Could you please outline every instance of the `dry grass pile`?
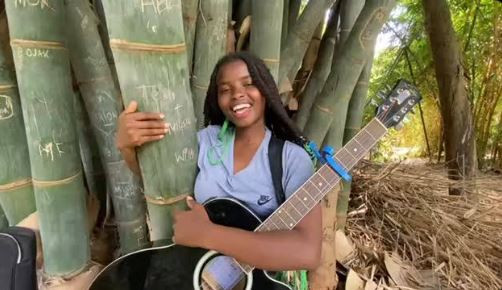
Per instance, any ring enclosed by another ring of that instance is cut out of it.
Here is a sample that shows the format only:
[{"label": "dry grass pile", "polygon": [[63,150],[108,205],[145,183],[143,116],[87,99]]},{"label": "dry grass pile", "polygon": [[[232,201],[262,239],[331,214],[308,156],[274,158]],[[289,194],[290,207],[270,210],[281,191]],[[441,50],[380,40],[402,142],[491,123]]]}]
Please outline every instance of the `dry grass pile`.
[{"label": "dry grass pile", "polygon": [[[476,192],[466,196],[447,196],[448,187],[455,184],[447,178],[442,167],[396,165],[384,166],[363,162],[354,175],[354,185],[347,225],[347,235],[356,245],[356,255],[344,263],[367,279],[377,281],[386,281],[386,285],[399,284],[402,289],[417,288],[446,289],[502,289],[502,175],[482,175],[476,179]],[[391,273],[393,266],[401,264],[400,273]],[[392,262],[392,257],[398,259]]]}]

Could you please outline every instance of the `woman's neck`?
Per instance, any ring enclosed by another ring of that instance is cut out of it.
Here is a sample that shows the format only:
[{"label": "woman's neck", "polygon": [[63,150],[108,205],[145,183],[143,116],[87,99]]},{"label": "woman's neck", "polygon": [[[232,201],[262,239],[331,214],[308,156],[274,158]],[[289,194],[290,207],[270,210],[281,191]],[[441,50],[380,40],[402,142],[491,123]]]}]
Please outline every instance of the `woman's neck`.
[{"label": "woman's neck", "polygon": [[258,123],[251,126],[244,128],[238,128],[237,126],[235,133],[235,141],[241,143],[253,144],[254,143],[261,143],[265,135],[266,129],[265,130],[265,125],[261,123]]}]

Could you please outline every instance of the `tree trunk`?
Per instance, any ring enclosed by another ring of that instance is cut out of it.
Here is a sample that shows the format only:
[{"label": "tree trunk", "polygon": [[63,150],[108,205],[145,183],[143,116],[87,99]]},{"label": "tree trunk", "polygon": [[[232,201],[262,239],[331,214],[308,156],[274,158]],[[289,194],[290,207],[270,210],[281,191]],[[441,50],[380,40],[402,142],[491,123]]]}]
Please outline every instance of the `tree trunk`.
[{"label": "tree trunk", "polygon": [[133,100],[138,101],[139,111],[150,112],[159,112],[165,115],[165,121],[170,124],[170,132],[161,140],[144,145],[138,151],[138,159],[142,175],[150,222],[150,236],[152,240],[170,239],[172,235],[172,210],[177,207],[186,208],[185,197],[192,194],[196,171],[197,149],[196,128],[190,88],[181,6],[181,0],[127,2],[115,0],[103,2],[110,36],[110,43],[116,63],[118,77],[123,100],[127,104]]},{"label": "tree trunk", "polygon": [[197,121],[197,128],[202,128],[204,124],[204,117],[203,113],[204,107],[204,103],[212,72],[218,60],[226,54],[228,19],[228,0],[218,0],[214,1],[201,1],[200,6],[200,11],[198,16],[194,56],[194,61],[193,76],[191,82],[193,97],[193,104]]},{"label": "tree trunk", "polygon": [[85,192],[78,146],[73,106],[74,102],[68,53],[66,48],[65,11],[62,1],[40,1],[35,5],[22,1],[6,1],[6,9],[9,22],[10,34],[26,130],[33,183],[39,219],[44,258],[44,271],[50,276],[65,276],[77,274],[87,266],[89,259],[89,240],[87,226]]},{"label": "tree trunk", "polygon": [[[111,71],[107,63],[104,48],[100,40],[97,28],[97,23],[89,20],[96,18],[85,0],[67,0],[67,6],[70,53],[73,69],[87,110],[94,134],[99,145],[99,151],[107,179],[107,185],[113,206],[119,235],[120,247],[120,255],[145,247],[148,243],[148,237],[145,213],[145,204],[139,180],[127,167],[115,145],[117,118],[122,110],[122,103],[120,99],[120,93],[115,85]],[[81,26],[86,18],[89,22],[85,26]]]},{"label": "tree trunk", "polygon": [[[426,27],[428,33],[435,66],[436,78],[438,83],[441,112],[444,122],[445,144],[446,163],[450,179],[467,181],[474,177],[477,167],[475,141],[475,132],[470,104],[467,96],[466,85],[459,47],[453,27],[447,2],[443,0],[423,0]],[[464,188],[450,187],[450,194],[460,194],[464,193]]]},{"label": "tree trunk", "polygon": [[342,144],[348,105],[353,91],[365,64],[368,53],[373,49],[376,38],[383,24],[386,20],[395,3],[395,0],[377,0],[366,3],[351,32],[349,37],[344,45],[336,55],[330,74],[321,92],[316,99],[309,119],[304,130],[306,136],[318,144],[321,144],[327,133],[333,120],[336,118],[337,131],[336,134],[332,134],[332,140],[327,140],[329,144],[336,148],[340,148]]},{"label": "tree trunk", "polygon": [[2,215],[7,219],[10,225],[14,225],[36,210],[32,184],[31,180],[30,163],[20,100],[17,87],[11,48],[10,50],[6,14],[0,11],[0,131],[2,135],[0,139],[0,207],[3,207]]},{"label": "tree trunk", "polygon": [[263,60],[269,69],[277,84],[279,69],[279,65],[281,46],[282,21],[283,9],[283,0],[269,1],[271,0],[254,0],[252,3],[252,16],[250,42],[250,51]]}]

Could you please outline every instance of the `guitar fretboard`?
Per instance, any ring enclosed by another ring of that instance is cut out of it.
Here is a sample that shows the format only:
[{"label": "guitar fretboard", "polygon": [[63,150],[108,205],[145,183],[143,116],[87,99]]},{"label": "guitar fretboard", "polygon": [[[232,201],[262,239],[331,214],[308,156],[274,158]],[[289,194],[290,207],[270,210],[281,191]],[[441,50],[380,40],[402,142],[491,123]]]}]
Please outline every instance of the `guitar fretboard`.
[{"label": "guitar fretboard", "polygon": [[[340,182],[341,178],[337,173],[333,171],[329,165],[325,164],[315,173],[255,230],[256,232],[286,230],[290,230],[318,204],[327,193],[328,193]],[[359,160],[363,158],[381,137],[385,135],[387,131],[387,127],[380,122],[377,118],[375,118],[362,129],[342,148],[335,154],[334,158],[344,169],[348,171],[354,167]],[[254,269],[254,267],[237,262],[244,272],[248,273]]]}]

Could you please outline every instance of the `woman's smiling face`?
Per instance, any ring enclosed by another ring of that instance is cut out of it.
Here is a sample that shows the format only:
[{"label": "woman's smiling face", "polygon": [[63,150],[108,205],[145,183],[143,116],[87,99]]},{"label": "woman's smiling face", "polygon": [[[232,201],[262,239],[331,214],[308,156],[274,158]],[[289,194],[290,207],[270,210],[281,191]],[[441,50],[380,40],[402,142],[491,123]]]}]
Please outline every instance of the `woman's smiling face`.
[{"label": "woman's smiling face", "polygon": [[245,62],[240,60],[236,60],[222,66],[219,72],[217,81],[218,89],[218,104],[226,118],[234,124],[238,128],[245,128],[257,124],[265,124],[265,98],[254,84]]}]

